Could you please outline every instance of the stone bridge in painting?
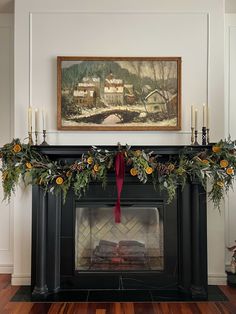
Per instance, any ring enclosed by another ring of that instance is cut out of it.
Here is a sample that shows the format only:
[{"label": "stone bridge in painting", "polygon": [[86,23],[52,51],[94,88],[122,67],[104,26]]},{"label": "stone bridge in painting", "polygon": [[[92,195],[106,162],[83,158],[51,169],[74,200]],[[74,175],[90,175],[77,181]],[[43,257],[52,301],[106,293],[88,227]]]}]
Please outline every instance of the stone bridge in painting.
[{"label": "stone bridge in painting", "polygon": [[81,115],[77,116],[73,120],[77,122],[94,123],[100,124],[108,117],[112,115],[113,115],[117,116],[122,123],[127,123],[131,122],[136,118],[140,116],[140,114],[144,112],[144,110],[139,107],[126,108],[117,106],[118,107],[106,108],[100,108],[93,111],[88,112],[90,113],[85,113]]}]

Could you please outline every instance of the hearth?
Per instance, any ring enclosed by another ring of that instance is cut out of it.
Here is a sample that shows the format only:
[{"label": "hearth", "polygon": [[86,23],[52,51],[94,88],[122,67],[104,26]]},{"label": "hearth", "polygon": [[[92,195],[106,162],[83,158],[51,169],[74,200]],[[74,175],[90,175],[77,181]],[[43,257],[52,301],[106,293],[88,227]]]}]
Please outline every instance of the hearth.
[{"label": "hearth", "polygon": [[[113,210],[117,197],[114,172],[108,176],[108,183],[105,191],[100,184],[92,183],[86,195],[78,199],[71,189],[64,204],[61,195],[57,194],[46,193],[38,186],[33,186],[32,253],[32,295],[39,298],[61,291],[108,290],[145,290],[177,292],[194,299],[207,299],[207,262],[206,239],[206,193],[199,182],[190,177],[183,190],[177,186],[176,198],[168,205],[166,194],[159,190],[155,190],[151,182],[144,185],[140,184],[137,179],[127,175],[121,197],[121,224],[114,223]],[[57,159],[61,161],[72,160],[81,155],[88,148],[72,146],[52,146],[38,148],[52,159]],[[156,152],[163,158],[169,159],[172,155],[177,155],[182,147],[176,146],[146,147]]]}]

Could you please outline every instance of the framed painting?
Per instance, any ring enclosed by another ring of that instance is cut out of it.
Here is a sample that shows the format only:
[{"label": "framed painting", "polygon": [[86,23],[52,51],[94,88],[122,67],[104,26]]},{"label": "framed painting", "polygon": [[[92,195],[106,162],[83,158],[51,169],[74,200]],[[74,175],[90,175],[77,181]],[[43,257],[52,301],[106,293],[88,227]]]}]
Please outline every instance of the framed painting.
[{"label": "framed painting", "polygon": [[58,83],[57,98],[58,96],[58,129],[63,130],[168,130],[181,130],[181,57],[57,57]]}]

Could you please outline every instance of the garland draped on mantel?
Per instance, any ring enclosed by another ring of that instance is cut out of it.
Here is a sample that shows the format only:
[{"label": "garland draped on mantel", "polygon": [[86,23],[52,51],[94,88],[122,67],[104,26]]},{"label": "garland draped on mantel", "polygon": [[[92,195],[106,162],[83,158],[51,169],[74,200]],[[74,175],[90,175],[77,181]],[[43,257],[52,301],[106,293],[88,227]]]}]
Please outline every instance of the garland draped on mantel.
[{"label": "garland draped on mantel", "polygon": [[[148,180],[152,180],[154,187],[158,187],[167,192],[168,203],[174,198],[178,184],[184,187],[187,177],[193,178],[197,178],[206,189],[207,178],[211,184],[211,188],[208,194],[216,207],[219,207],[225,193],[232,187],[236,169],[235,141],[227,140],[221,140],[209,149],[195,150],[190,146],[186,146],[178,156],[170,155],[168,160],[164,159],[159,155],[150,151],[142,150],[134,150],[128,145],[122,147],[118,146],[116,150],[111,151],[92,146],[88,151],[76,160],[71,163],[60,161],[53,161],[49,159],[47,155],[39,152],[36,147],[21,143],[19,139],[14,139],[11,143],[5,144],[0,150],[2,179],[4,194],[4,199],[10,199],[21,177],[26,186],[35,184],[39,185],[46,191],[55,192],[62,191],[64,196],[64,200],[69,189],[72,188],[78,197],[85,193],[91,182],[96,181],[100,182],[105,188],[108,172],[115,171],[118,190],[117,211],[120,211],[120,194],[123,183],[123,177],[122,173],[127,172],[132,176],[136,177],[140,182],[145,184]],[[125,169],[121,169],[122,165],[121,159]]]}]

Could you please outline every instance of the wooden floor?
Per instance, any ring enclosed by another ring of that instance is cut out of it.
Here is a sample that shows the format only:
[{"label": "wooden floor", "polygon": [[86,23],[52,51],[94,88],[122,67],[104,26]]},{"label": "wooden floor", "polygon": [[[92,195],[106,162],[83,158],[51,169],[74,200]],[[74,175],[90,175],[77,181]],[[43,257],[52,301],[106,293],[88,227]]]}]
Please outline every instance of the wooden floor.
[{"label": "wooden floor", "polygon": [[182,302],[164,303],[165,302],[157,303],[133,303],[129,302],[125,303],[41,303],[19,302],[10,302],[11,297],[16,293],[18,287],[10,285],[10,275],[0,275],[0,314],[12,313],[23,314],[31,313],[36,314],[40,314],[49,313],[53,314],[58,313],[67,313],[72,314],[76,313],[83,314],[160,314],[180,314],[206,314],[229,313],[236,314],[236,289],[231,288],[224,286],[220,287],[230,300],[226,302],[188,302],[180,303]]}]

